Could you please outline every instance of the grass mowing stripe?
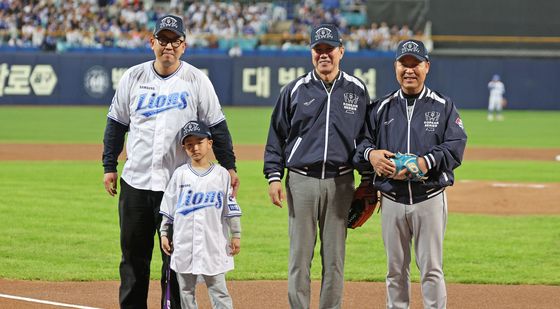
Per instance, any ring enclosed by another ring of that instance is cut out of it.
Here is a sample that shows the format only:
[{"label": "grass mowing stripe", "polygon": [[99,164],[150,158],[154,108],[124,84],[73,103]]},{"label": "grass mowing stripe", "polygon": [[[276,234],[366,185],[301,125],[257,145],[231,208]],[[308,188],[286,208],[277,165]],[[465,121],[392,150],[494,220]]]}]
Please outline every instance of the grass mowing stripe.
[{"label": "grass mowing stripe", "polygon": [[455,170],[455,178],[461,180],[486,180],[524,182],[536,182],[540,183],[549,182],[560,182],[560,162],[548,161],[487,161],[472,160],[463,162],[462,166]]},{"label": "grass mowing stripe", "polygon": [[[0,277],[18,279],[67,280],[114,280],[118,278],[119,257],[117,199],[111,198],[105,193],[101,180],[102,170],[98,162],[0,162],[0,168],[8,177],[0,178],[0,211],[7,219],[0,227]],[[445,269],[448,282],[559,284],[560,262],[556,257],[560,254],[560,216],[493,216],[450,214],[445,245]],[[267,194],[267,185],[262,175],[260,161],[241,161],[238,166],[242,184],[239,194],[239,202],[243,211],[242,253],[236,257],[236,268],[227,277],[235,280],[286,279],[288,254],[287,207],[280,209],[270,204]],[[363,228],[349,231],[347,244],[346,280],[384,281],[385,273],[385,256],[380,235],[379,215],[376,214]],[[151,278],[159,278],[159,249],[155,247]],[[315,279],[320,278],[320,260],[317,246],[311,275]],[[413,280],[418,280],[418,274],[413,263],[411,267]]]},{"label": "grass mowing stripe", "polygon": [[[93,143],[98,144],[102,142],[108,107],[104,106],[90,107],[64,107],[60,106],[48,107],[42,106],[36,107],[0,106],[0,143]],[[560,137],[555,130],[549,128],[555,128],[560,120],[560,111],[518,111],[509,110],[505,112],[506,120],[501,122],[487,122],[485,110],[459,110],[469,138],[468,147],[503,147],[560,148]],[[272,107],[223,107],[235,145],[246,144],[265,144],[267,135]]]}]

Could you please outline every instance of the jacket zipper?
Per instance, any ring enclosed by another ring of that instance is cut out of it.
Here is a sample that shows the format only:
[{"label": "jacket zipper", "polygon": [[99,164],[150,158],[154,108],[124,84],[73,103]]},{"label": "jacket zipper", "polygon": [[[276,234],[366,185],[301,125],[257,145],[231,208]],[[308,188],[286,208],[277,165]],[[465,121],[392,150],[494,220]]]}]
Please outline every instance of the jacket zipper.
[{"label": "jacket zipper", "polygon": [[327,93],[327,112],[326,116],[325,133],[325,144],[323,161],[322,168],[322,177],[320,178],[324,179],[325,178],[326,166],[328,147],[329,122],[330,118],[330,110],[331,94],[336,82],[336,80],[335,80],[332,85],[330,91],[327,90],[322,80],[321,82],[324,88]]},{"label": "jacket zipper", "polygon": [[[408,102],[406,98],[405,99],[405,106],[407,113],[407,153],[410,153],[410,140],[411,122],[417,100],[415,99],[413,104],[412,107],[409,113]],[[412,193],[411,182],[410,179],[408,182],[409,200],[411,206],[413,203],[413,198]]]}]

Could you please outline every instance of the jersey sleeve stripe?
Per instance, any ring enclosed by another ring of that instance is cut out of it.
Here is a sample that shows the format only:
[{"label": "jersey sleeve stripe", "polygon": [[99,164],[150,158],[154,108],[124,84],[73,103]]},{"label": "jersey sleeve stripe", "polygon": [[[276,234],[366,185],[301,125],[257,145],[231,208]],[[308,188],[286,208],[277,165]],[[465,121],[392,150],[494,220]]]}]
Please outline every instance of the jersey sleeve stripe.
[{"label": "jersey sleeve stripe", "polygon": [[216,121],[213,123],[208,125],[208,127],[212,127],[222,122],[226,119],[224,115],[223,117],[222,117],[217,121]]},{"label": "jersey sleeve stripe", "polygon": [[365,88],[365,87],[360,81],[360,80],[355,77],[345,73],[343,73],[343,75],[344,79],[350,82],[355,84],[361,88],[363,91]]},{"label": "jersey sleeve stripe", "polygon": [[121,121],[110,115],[107,116],[107,117],[123,125],[128,127],[129,125],[129,123],[124,123],[126,122]]},{"label": "jersey sleeve stripe", "polygon": [[299,79],[294,86],[290,94],[290,97],[293,96],[294,92],[302,85],[310,82],[312,77],[312,72],[310,72],[304,77]]}]

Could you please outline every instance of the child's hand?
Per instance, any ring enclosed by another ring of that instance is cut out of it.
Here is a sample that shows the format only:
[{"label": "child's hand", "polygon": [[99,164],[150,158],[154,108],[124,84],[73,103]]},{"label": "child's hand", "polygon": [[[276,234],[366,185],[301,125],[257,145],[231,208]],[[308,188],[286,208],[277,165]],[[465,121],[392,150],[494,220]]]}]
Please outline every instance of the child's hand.
[{"label": "child's hand", "polygon": [[231,238],[231,239],[229,247],[230,247],[230,255],[233,256],[237,255],[240,251],[240,239],[235,237]]},{"label": "child's hand", "polygon": [[162,236],[161,239],[161,246],[164,253],[170,256],[173,250],[172,246],[172,242],[170,242],[167,236]]}]

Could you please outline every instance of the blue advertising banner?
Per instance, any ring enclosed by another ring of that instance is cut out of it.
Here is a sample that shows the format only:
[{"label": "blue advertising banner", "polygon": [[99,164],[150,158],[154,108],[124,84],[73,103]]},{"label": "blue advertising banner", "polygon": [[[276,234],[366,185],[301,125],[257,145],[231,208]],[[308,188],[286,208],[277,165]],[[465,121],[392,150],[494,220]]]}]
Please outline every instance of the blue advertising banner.
[{"label": "blue advertising banner", "polygon": [[[152,54],[117,54],[95,53],[80,54],[72,53],[62,54],[40,53],[1,53],[0,58],[0,104],[41,105],[53,104],[72,105],[109,105],[122,74],[130,67],[153,58]],[[509,109],[559,110],[560,102],[552,93],[560,81],[560,59],[550,58],[451,57],[449,57],[433,57],[426,84],[431,88],[451,97],[460,108],[483,109],[487,108],[488,92],[487,85],[493,74],[499,74],[506,87],[506,95]],[[221,55],[196,55],[184,57],[186,61],[203,70],[212,81],[221,103],[225,105],[270,106],[274,105],[283,86],[312,69],[310,56],[256,56],[232,58]],[[363,80],[372,98],[380,97],[398,88],[391,57],[344,56],[341,66],[343,70]]]}]

